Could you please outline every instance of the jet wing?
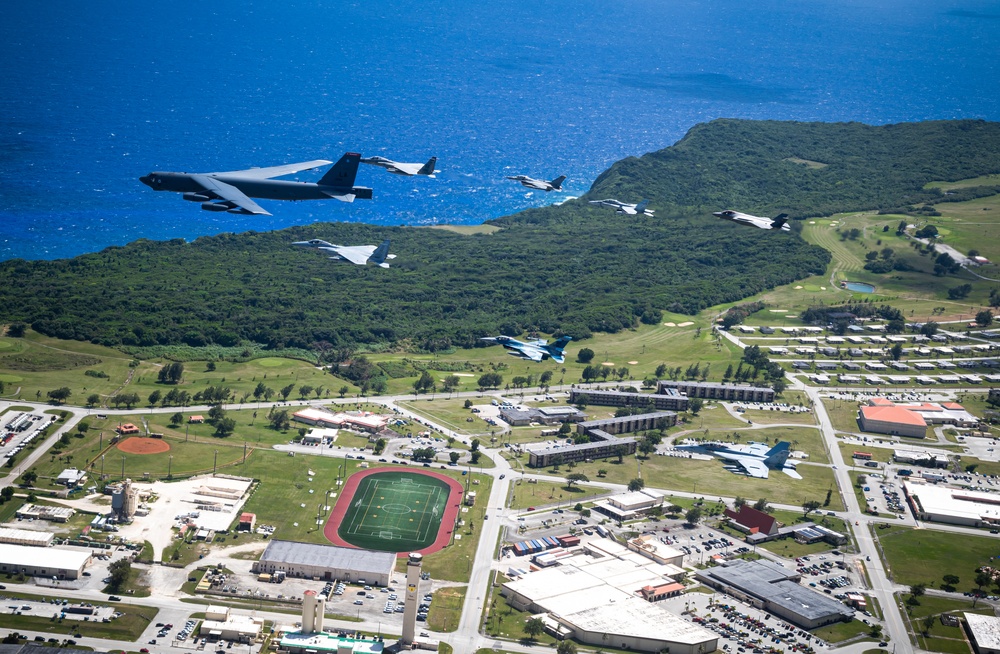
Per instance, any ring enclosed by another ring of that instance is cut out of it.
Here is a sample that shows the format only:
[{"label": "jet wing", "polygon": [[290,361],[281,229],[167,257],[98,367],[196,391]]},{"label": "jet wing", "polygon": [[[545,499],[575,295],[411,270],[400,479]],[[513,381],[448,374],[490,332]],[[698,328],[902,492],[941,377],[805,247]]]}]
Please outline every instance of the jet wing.
[{"label": "jet wing", "polygon": [[730,459],[743,468],[749,476],[766,479],[768,478],[768,468],[762,461],[745,457],[734,457],[736,458]]},{"label": "jet wing", "polygon": [[637,213],[635,207],[629,206],[623,206],[619,208],[620,212],[630,215],[634,215]]},{"label": "jet wing", "polygon": [[305,170],[309,170],[333,163],[327,160],[313,160],[311,161],[303,162],[270,167],[254,168],[246,170],[224,172],[218,173],[209,173],[213,175],[237,176],[258,179],[267,179],[291,174]]},{"label": "jet wing", "polygon": [[216,196],[255,215],[272,215],[237,188],[231,185],[213,178],[207,175],[192,175],[190,178],[207,191]]},{"label": "jet wing", "polygon": [[350,247],[328,248],[321,248],[334,253],[344,259],[358,265],[365,265],[368,261],[375,249],[375,246],[348,246]]},{"label": "jet wing", "polygon": [[403,174],[412,176],[416,175],[423,166],[423,164],[417,163],[405,163],[393,162],[389,167],[389,171],[396,171]]},{"label": "jet wing", "polygon": [[782,470],[785,474],[794,479],[802,479],[801,475],[799,474],[793,466],[789,465],[785,465]]}]

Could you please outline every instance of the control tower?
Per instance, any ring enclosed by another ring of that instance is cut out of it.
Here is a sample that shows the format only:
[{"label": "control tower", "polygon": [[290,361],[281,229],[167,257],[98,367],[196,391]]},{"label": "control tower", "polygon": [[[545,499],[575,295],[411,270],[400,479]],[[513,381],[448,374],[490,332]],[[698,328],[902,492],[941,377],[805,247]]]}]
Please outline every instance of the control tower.
[{"label": "control tower", "polygon": [[401,643],[409,646],[415,641],[416,617],[421,596],[419,592],[419,585],[421,577],[422,555],[418,553],[409,553],[406,571],[406,590]]}]

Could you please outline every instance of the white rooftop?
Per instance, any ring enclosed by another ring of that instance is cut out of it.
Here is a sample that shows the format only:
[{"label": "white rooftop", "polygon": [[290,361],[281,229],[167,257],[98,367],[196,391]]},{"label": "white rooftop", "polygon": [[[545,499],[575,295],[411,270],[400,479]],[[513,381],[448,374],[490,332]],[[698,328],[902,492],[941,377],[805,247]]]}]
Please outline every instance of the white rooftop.
[{"label": "white rooftop", "polygon": [[9,566],[24,566],[33,568],[41,564],[54,569],[81,569],[91,558],[91,551],[75,549],[64,549],[56,547],[46,548],[42,558],[37,547],[0,543],[0,561]]},{"label": "white rooftop", "polygon": [[970,630],[973,635],[980,650],[988,649],[993,650],[1000,649],[1000,618],[972,613],[964,613],[964,618]]}]

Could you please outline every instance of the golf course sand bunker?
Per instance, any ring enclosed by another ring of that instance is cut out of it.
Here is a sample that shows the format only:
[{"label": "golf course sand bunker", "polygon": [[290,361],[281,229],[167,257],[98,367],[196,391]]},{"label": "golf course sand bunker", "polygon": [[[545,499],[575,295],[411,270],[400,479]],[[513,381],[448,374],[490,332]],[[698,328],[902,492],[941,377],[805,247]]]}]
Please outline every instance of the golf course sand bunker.
[{"label": "golf course sand bunker", "polygon": [[410,552],[430,553],[438,551],[447,545],[454,529],[463,493],[462,485],[454,479],[435,472],[376,469],[356,473],[348,479],[324,529],[324,534],[329,541],[336,545],[406,554]]}]

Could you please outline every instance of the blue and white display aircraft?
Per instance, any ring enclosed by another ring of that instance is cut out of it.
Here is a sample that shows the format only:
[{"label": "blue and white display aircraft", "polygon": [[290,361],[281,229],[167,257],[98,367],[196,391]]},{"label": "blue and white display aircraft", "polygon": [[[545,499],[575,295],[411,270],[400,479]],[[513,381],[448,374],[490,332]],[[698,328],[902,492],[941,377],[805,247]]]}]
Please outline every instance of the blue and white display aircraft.
[{"label": "blue and white display aircraft", "polygon": [[542,339],[525,342],[506,336],[502,335],[495,337],[486,337],[481,340],[500,345],[507,349],[510,355],[529,360],[539,362],[549,358],[558,363],[563,363],[565,359],[564,348],[572,338],[568,336],[563,336],[550,345]]},{"label": "blue and white display aircraft", "polygon": [[770,470],[778,470],[795,479],[802,479],[794,465],[787,462],[790,451],[790,443],[783,441],[771,448],[765,443],[752,442],[747,445],[737,445],[729,443],[710,443],[677,446],[676,450],[709,454],[719,458],[726,462],[725,469],[737,474],[766,479]]}]

